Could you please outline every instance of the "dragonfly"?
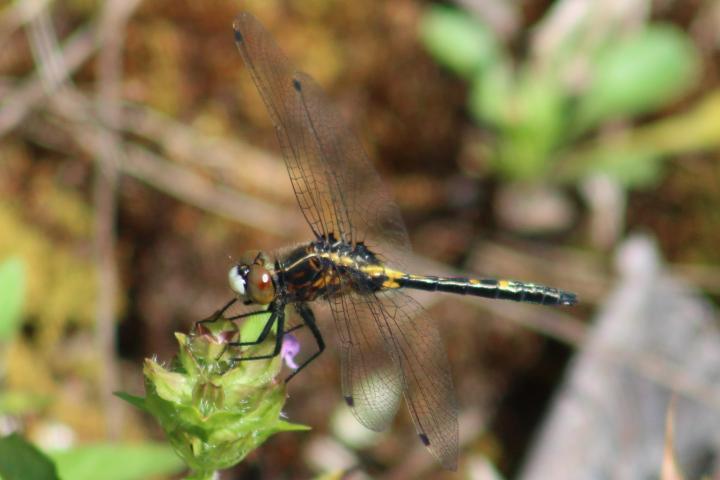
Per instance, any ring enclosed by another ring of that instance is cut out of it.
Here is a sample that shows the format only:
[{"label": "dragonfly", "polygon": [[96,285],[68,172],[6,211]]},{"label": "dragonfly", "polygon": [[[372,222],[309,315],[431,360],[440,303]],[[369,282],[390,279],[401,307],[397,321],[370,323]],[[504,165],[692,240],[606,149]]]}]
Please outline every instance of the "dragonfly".
[{"label": "dragonfly", "polygon": [[272,120],[297,202],[314,238],[307,243],[273,252],[247,251],[229,271],[228,279],[235,296],[226,308],[238,301],[252,310],[231,319],[263,314],[268,318],[257,339],[234,344],[241,347],[261,344],[272,334],[276,336],[272,353],[241,357],[236,360],[254,360],[274,357],[281,353],[287,315],[298,316],[311,333],[317,348],[287,377],[288,381],[325,351],[325,342],[312,308],[316,302],[326,302],[336,328],[341,365],[341,389],[345,401],[360,424],[376,432],[386,429],[394,418],[403,398],[420,440],[446,469],[455,470],[458,462],[458,407],[447,355],[438,330],[427,311],[405,291],[411,289],[551,305],[573,305],[578,301],[574,293],[546,286],[509,280],[462,278],[410,274],[400,267],[412,248],[398,208],[369,159],[361,143],[312,77],[295,69],[260,22],[249,13],[241,13],[233,23],[235,43]]}]

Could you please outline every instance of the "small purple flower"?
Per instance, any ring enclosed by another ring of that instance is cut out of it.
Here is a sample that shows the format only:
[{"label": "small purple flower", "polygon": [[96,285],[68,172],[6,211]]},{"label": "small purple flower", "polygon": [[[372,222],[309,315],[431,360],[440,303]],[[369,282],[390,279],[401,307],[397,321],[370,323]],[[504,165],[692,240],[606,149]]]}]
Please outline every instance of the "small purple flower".
[{"label": "small purple flower", "polygon": [[285,362],[288,367],[294,370],[298,369],[298,365],[295,363],[294,358],[300,351],[300,343],[294,335],[290,334],[284,334],[283,341],[280,355]]}]

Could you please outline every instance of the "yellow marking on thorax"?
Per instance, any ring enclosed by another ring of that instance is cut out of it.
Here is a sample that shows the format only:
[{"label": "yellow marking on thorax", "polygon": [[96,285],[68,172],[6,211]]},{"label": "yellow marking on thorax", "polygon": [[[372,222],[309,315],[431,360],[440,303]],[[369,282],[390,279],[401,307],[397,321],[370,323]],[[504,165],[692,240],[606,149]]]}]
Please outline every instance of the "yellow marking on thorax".
[{"label": "yellow marking on thorax", "polygon": [[343,266],[352,267],[355,262],[351,257],[344,255],[342,256],[335,253],[328,252],[318,253],[317,255],[322,258],[331,260],[333,263],[338,264]]},{"label": "yellow marking on thorax", "polygon": [[316,256],[316,254],[314,253],[309,253],[297,260],[293,263],[285,267],[286,270],[291,270],[306,261],[312,257]]},{"label": "yellow marking on thorax", "polygon": [[313,286],[317,288],[327,287],[333,285],[337,285],[340,283],[340,279],[338,276],[328,272],[314,281]]},{"label": "yellow marking on thorax", "polygon": [[379,265],[368,265],[361,267],[361,271],[371,276],[371,277],[384,276],[391,280],[396,280],[407,275],[403,272]]}]

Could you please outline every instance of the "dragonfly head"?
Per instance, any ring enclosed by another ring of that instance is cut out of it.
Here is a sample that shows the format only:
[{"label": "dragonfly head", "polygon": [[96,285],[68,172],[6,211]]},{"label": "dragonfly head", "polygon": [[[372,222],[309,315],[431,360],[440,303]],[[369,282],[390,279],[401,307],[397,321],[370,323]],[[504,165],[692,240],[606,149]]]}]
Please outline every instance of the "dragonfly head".
[{"label": "dragonfly head", "polygon": [[228,278],[231,288],[241,299],[263,305],[269,304],[275,297],[275,287],[272,274],[268,268],[266,268],[267,258],[262,252],[253,251],[245,254],[239,263],[229,269]]}]

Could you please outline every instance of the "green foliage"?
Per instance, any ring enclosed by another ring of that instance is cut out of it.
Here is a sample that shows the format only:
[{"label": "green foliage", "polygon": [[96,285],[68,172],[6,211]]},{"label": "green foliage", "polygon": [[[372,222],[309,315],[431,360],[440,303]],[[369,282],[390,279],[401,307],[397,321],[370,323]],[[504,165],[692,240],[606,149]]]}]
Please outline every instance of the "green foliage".
[{"label": "green foliage", "polygon": [[104,480],[143,480],[154,475],[167,475],[177,473],[183,469],[183,464],[170,446],[149,443],[129,445],[117,444],[102,444],[78,447],[66,450],[51,452],[46,455],[16,433],[0,439],[0,477],[4,480],[56,480],[61,478],[71,480],[94,480],[100,478]]},{"label": "green foliage", "polygon": [[[12,255],[22,259],[24,265],[25,291],[24,314],[33,318],[38,330],[36,342],[37,347],[47,349],[56,345],[59,340],[58,336],[70,321],[83,326],[93,325],[96,286],[92,258],[77,253],[77,244],[87,240],[73,235],[85,235],[90,215],[88,209],[82,209],[82,197],[59,191],[55,186],[43,184],[37,188],[51,190],[38,193],[38,201],[46,210],[42,211],[43,216],[50,217],[52,224],[72,240],[63,241],[55,240],[38,226],[27,223],[20,209],[13,208],[11,203],[0,204],[0,255]],[[53,208],[62,208],[57,213]]]},{"label": "green foliage", "polygon": [[[199,478],[205,478],[210,472],[235,465],[272,435],[282,431],[307,430],[305,426],[292,424],[281,419],[281,411],[286,397],[284,383],[275,380],[283,363],[279,356],[263,360],[237,362],[233,359],[242,356],[254,356],[271,353],[275,342],[272,337],[262,344],[241,350],[227,344],[237,340],[239,331],[234,323],[222,319],[204,324],[193,335],[175,334],[181,349],[171,368],[166,368],[149,358],[145,364],[146,395],[144,399],[124,394],[122,398],[152,414],[161,425],[174,449]],[[257,326],[252,326],[253,330],[245,340],[257,339]],[[254,319],[259,324],[266,322],[269,314],[263,314]]]},{"label": "green foliage", "polygon": [[142,411],[147,411],[145,403],[145,398],[137,396],[124,392],[114,392],[113,394],[119,398],[129,403],[136,408]]},{"label": "green foliage", "polygon": [[54,459],[61,478],[70,480],[93,480],[101,478],[105,480],[143,480],[155,475],[167,475],[179,473],[184,467],[181,461],[170,446],[150,443],[142,444],[101,444],[84,446],[56,452],[52,452],[48,455]]},{"label": "green foliage", "polygon": [[52,461],[34,446],[17,434],[12,434],[0,439],[0,477],[4,480],[57,480],[59,479],[55,466]]},{"label": "green foliage", "polygon": [[[269,312],[264,314],[254,315],[247,318],[242,325],[240,332],[240,337],[245,341],[252,341],[257,339],[261,333],[270,316]],[[271,332],[276,333],[276,324],[274,324]]]},{"label": "green foliage", "polygon": [[533,178],[544,174],[547,160],[562,138],[565,99],[556,81],[551,76],[525,72],[516,80],[507,74],[507,69],[498,69],[495,76],[480,75],[476,77],[470,99],[470,111],[480,120],[484,120],[496,126],[498,133],[495,146],[494,166],[498,172],[510,178],[522,179]]},{"label": "green foliage", "polygon": [[688,90],[695,80],[697,73],[699,60],[693,44],[683,32],[671,25],[650,25],[629,38],[620,38],[606,46],[594,59],[591,86],[580,98],[580,105],[577,113],[579,125],[585,128],[592,127],[609,119],[647,113],[661,107]]},{"label": "green foliage", "polygon": [[420,34],[423,41],[430,52],[447,67],[459,75],[467,77],[492,65],[498,57],[498,47],[491,31],[481,23],[455,9],[442,6],[433,6],[428,11],[420,24]]},{"label": "green foliage", "polygon": [[601,142],[595,142],[583,148],[568,152],[561,162],[557,173],[566,179],[573,179],[585,172],[601,172],[610,174],[627,187],[649,187],[661,180],[663,155],[686,153],[701,149],[717,148],[720,144],[720,90],[710,93],[695,106],[687,111],[632,130],[631,134],[621,133],[607,137]]},{"label": "green foliage", "polygon": [[[0,264],[0,343],[6,343],[11,341],[19,329],[21,323],[23,307],[26,289],[26,282],[25,265],[21,258],[13,257]],[[49,403],[50,397],[27,392],[0,390],[0,415],[18,415],[38,411]]]},{"label": "green foliage", "polygon": [[[469,111],[478,122],[486,125],[495,133],[491,161],[495,171],[509,179],[522,180],[535,179],[539,181],[556,179],[557,160],[572,158],[579,137],[609,121],[650,113],[677,99],[691,88],[698,76],[699,54],[685,33],[671,25],[649,24],[632,34],[585,42],[575,36],[561,44],[559,48],[541,61],[535,58],[514,66],[512,57],[493,37],[490,29],[463,11],[447,7],[430,7],[422,20],[421,38],[429,52],[441,63],[470,82]],[[594,153],[584,149],[582,167],[565,169],[564,181],[574,181],[591,172],[602,171],[613,176],[630,188],[650,185],[661,177],[661,158],[672,151],[648,146],[626,150],[598,142],[593,144]],[[584,86],[570,88],[565,84],[568,71],[577,67],[577,58],[582,58],[588,80]],[[705,141],[692,144],[695,149],[704,147]]]},{"label": "green foliage", "polygon": [[470,113],[479,121],[500,127],[506,127],[511,115],[511,106],[515,85],[514,73],[508,63],[498,62],[489,69],[472,77],[469,104]]},{"label": "green foliage", "polygon": [[0,342],[6,342],[12,339],[19,327],[25,294],[26,283],[25,274],[25,268],[24,264],[20,258],[14,257],[0,263]]},{"label": "green foliage", "polygon": [[634,187],[638,188],[652,186],[661,180],[662,172],[662,167],[659,156],[654,151],[642,151],[606,149],[593,150],[592,166],[593,171],[606,174],[615,178],[626,187]]}]

